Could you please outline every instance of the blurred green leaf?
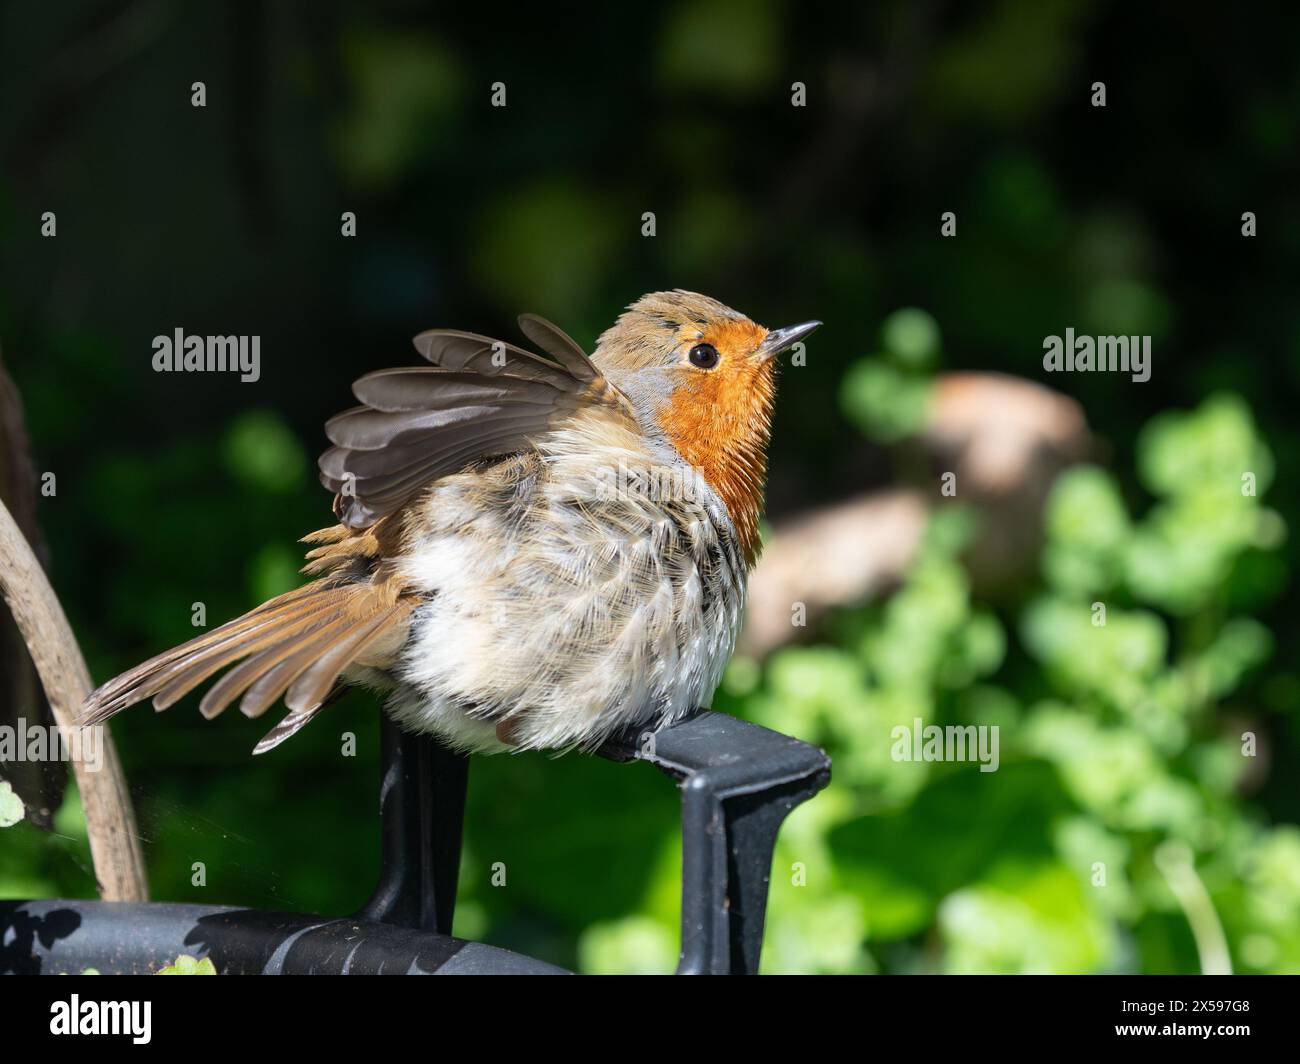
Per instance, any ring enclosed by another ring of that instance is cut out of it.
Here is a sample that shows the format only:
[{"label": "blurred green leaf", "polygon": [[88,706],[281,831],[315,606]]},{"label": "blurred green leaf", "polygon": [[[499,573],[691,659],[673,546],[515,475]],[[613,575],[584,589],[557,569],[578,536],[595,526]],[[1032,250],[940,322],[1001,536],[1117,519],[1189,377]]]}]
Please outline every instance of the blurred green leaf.
[{"label": "blurred green leaf", "polygon": [[276,414],[266,411],[253,411],[242,415],[234,422],[224,440],[223,453],[226,466],[232,477],[248,488],[272,494],[282,494],[299,488],[307,475],[308,462],[302,445]]},{"label": "blurred green leaf", "polygon": [[703,0],[699,2],[677,4],[667,20],[660,50],[659,65],[664,82],[672,88],[717,90],[737,97],[757,92],[769,82],[779,59],[779,31],[776,8],[769,0]]},{"label": "blurred green leaf", "polygon": [[866,434],[883,442],[892,442],[917,433],[924,425],[928,411],[931,389],[928,381],[902,373],[878,359],[863,359],[854,364],[845,376],[840,391],[841,405],[846,415]]},{"label": "blurred green leaf", "polygon": [[[439,153],[439,131],[444,131],[465,90],[459,62],[443,41],[424,34],[360,27],[344,38],[344,65],[352,91],[350,105],[336,123],[333,140],[339,167],[354,183],[368,190],[395,184],[414,164]],[[487,100],[488,86],[486,80],[480,88]]]},{"label": "blurred green leaf", "polygon": [[894,312],[886,318],[882,326],[882,344],[886,353],[904,370],[924,370],[933,369],[939,357],[941,342],[939,328],[933,317],[923,310],[915,308],[905,308]]}]

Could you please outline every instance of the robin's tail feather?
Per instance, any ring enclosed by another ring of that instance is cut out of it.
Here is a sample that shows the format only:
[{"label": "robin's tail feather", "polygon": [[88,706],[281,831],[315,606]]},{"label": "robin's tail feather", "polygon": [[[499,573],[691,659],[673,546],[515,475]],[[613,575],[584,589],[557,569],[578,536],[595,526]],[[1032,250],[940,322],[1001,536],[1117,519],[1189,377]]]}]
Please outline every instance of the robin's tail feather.
[{"label": "robin's tail feather", "polygon": [[235,665],[206,692],[198,708],[210,720],[241,696],[240,709],[248,717],[260,717],[282,695],[289,713],[257,746],[254,753],[266,752],[296,732],[325,705],[342,671],[381,641],[388,644],[408,621],[415,600],[398,595],[390,585],[326,578],[274,598],[253,611],[147,661],[99,687],[86,698],[79,720],[84,725],[98,724],[128,706],[152,698],[155,710],[165,710],[219,671]]}]

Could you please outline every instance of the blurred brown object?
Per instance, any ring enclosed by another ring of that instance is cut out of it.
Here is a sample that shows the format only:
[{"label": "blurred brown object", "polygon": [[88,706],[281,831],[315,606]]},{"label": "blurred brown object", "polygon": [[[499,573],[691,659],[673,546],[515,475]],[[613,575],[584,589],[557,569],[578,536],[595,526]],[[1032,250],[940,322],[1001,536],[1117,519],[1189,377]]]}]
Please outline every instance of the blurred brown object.
[{"label": "blurred brown object", "polygon": [[[36,521],[37,475],[32,462],[20,394],[0,359],[0,498],[43,566],[48,558]],[[7,609],[0,608],[0,727],[18,729],[20,718],[30,727],[48,728],[55,722],[22,635]],[[46,830],[52,829],[53,815],[62,802],[67,778],[67,764],[59,760],[31,761],[0,762],[0,779],[8,781],[24,803],[27,820]]]},{"label": "blurred brown object", "polygon": [[909,563],[928,520],[928,503],[918,490],[893,489],[858,496],[847,501],[794,516],[777,525],[750,579],[744,626],[738,641],[738,653],[761,657],[800,636],[805,630],[792,624],[795,604],[803,604],[809,626],[830,608],[866,601],[880,594],[896,582]]},{"label": "blurred brown object", "polygon": [[1089,454],[1092,441],[1080,404],[1038,383],[1006,375],[966,372],[940,375],[935,381],[926,427],[912,445],[922,449],[936,476],[932,487],[882,489],[778,522],[750,582],[745,625],[738,641],[738,652],[760,658],[808,631],[791,623],[795,604],[802,604],[808,627],[830,609],[863,604],[898,583],[914,555],[933,507],[945,501],[939,490],[942,473],[956,473],[956,501],[976,503],[981,519],[979,536],[965,558],[976,584],[990,590],[1017,581],[1036,563],[1042,528],[1042,505],[1059,471]]},{"label": "blurred brown object", "polygon": [[1093,444],[1081,406],[1074,400],[1037,383],[1008,375],[966,372],[941,375],[937,380],[923,441],[937,471],[957,473],[957,499],[977,503],[982,524],[980,534],[965,558],[976,585],[990,591],[1019,580],[1036,561],[1041,540],[1043,504],[1059,472],[1088,455]]}]

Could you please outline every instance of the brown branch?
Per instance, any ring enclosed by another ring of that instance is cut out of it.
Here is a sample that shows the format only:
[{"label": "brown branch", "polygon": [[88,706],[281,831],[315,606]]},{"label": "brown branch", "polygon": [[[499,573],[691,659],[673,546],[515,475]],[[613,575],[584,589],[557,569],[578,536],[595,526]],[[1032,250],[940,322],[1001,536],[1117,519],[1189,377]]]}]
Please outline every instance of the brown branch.
[{"label": "brown branch", "polygon": [[[36,519],[37,477],[32,461],[21,400],[16,386],[0,359],[0,502],[7,506],[30,546],[44,565],[47,555]],[[0,727],[18,729],[22,722],[48,729],[54,722],[22,635],[7,612],[0,610]],[[62,760],[16,760],[0,762],[0,777],[10,783],[24,805],[26,820],[46,831],[52,830],[54,814],[64,799],[68,768]]]},{"label": "brown branch", "polygon": [[[25,640],[65,744],[73,755],[84,752],[73,740],[78,711],[91,686],[88,669],[63,610],[31,548],[6,507],[0,504],[0,590]],[[110,901],[144,901],[148,896],[144,864],[125,778],[106,726],[102,733],[102,763],[97,771],[74,755],[72,762],[84,810],[92,857],[101,897]]]}]

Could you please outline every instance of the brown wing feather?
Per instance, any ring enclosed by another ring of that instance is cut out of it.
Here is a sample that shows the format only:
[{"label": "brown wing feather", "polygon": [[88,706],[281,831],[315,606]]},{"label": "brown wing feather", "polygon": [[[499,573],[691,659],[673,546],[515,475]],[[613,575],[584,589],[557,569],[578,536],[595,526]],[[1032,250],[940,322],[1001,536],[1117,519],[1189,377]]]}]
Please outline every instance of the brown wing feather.
[{"label": "brown wing feather", "polygon": [[[334,554],[322,564],[335,574],[271,601],[244,616],[136,667],[92,692],[81,709],[81,724],[99,723],[124,708],[152,697],[156,708],[164,710],[222,669],[229,669],[207,692],[199,705],[204,717],[214,717],[241,695],[240,711],[253,718],[261,715],[281,696],[298,719],[292,729],[276,728],[277,742],[259,746],[259,752],[280,742],[318,711],[343,671],[382,636],[394,636],[394,629],[407,622],[419,599],[405,594],[382,564],[372,579],[342,579],[339,574],[376,548],[374,532],[353,536],[327,529],[313,538],[329,541]],[[380,539],[393,533],[381,529]]]},{"label": "brown wing feather", "polygon": [[[253,611],[206,634],[150,659],[103,685],[89,696],[82,710],[83,723],[92,724],[101,722],[127,706],[162,693],[172,682],[184,676],[193,680],[177,698],[231,661],[265,645],[268,638],[274,639],[277,630],[302,618],[330,608],[335,604],[330,593],[339,590],[323,583],[307,586],[316,592],[308,597],[299,590],[272,600]],[[167,700],[157,708],[165,708],[173,700]]]},{"label": "brown wing feather", "polygon": [[395,625],[407,622],[415,604],[412,600],[403,600],[391,608],[355,625],[292,682],[285,697],[286,706],[293,713],[308,713],[320,706],[333,688],[342,670]]},{"label": "brown wing feather", "polygon": [[401,509],[433,480],[462,470],[478,459],[529,450],[540,437],[581,413],[603,410],[613,417],[632,420],[632,408],[624,396],[610,384],[571,338],[545,320],[528,314],[519,320],[524,332],[558,361],[551,361],[519,347],[479,335],[451,330],[432,330],[415,337],[415,347],[434,366],[385,370],[363,376],[352,387],[362,405],[335,416],[325,426],[333,446],[320,457],[321,482],[336,493],[335,512],[346,527],[362,529]]},{"label": "brown wing feather", "polygon": [[334,689],[313,709],[302,713],[290,712],[257,743],[253,754],[260,754],[274,748],[306,725],[315,715],[342,695],[345,689],[337,684]]},{"label": "brown wing feather", "polygon": [[[200,704],[200,712],[209,719],[216,717],[236,698],[248,690],[240,709],[251,718],[266,710],[279,694],[274,694],[262,704],[258,712],[251,712],[270,682],[281,674],[276,671],[288,663],[299,661],[302,653],[325,643],[348,623],[349,617],[332,611],[327,621],[303,628],[299,625],[287,626],[285,630],[276,633],[274,640],[255,653],[226,673],[205,694]],[[279,690],[283,691],[292,679],[292,674]]]},{"label": "brown wing feather", "polygon": [[578,380],[588,382],[593,380],[600,374],[580,346],[566,333],[552,322],[536,314],[523,314],[517,319],[521,330],[529,339],[555,358]]},{"label": "brown wing feather", "polygon": [[257,743],[254,749],[254,755],[263,754],[274,748],[294,734],[313,719],[319,709],[303,714],[289,713]]}]

